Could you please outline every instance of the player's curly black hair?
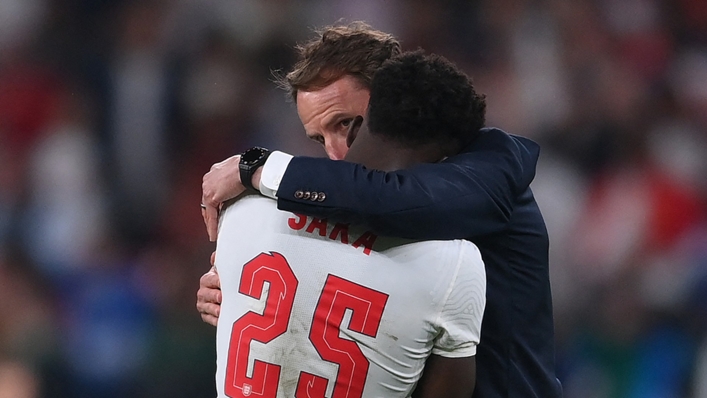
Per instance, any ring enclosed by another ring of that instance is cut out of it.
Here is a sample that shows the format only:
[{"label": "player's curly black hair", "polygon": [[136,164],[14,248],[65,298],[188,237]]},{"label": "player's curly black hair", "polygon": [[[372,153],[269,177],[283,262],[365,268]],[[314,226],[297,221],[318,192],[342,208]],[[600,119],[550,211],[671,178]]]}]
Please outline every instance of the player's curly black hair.
[{"label": "player's curly black hair", "polygon": [[456,152],[475,138],[485,123],[485,96],[476,93],[471,79],[451,62],[438,55],[427,55],[421,50],[401,54],[385,62],[373,76],[368,113],[368,125],[372,134],[384,136],[407,147],[417,147],[428,144],[440,144],[446,149]]}]

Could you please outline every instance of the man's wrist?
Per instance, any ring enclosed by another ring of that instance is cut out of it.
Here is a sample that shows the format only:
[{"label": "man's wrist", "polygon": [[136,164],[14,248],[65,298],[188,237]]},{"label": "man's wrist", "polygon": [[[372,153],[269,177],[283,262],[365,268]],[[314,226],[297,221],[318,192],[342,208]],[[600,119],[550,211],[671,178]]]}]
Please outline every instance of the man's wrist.
[{"label": "man's wrist", "polygon": [[254,171],[251,182],[252,182],[252,186],[259,190],[260,192],[260,184],[261,180],[262,172],[264,165],[260,167],[259,167]]},{"label": "man's wrist", "polygon": [[257,189],[258,185],[252,185],[253,175],[266,161],[271,153],[268,149],[259,147],[252,147],[244,152],[240,155],[238,167],[239,169],[241,183],[247,188]]},{"label": "man's wrist", "polygon": [[277,199],[277,193],[280,183],[293,156],[279,151],[273,151],[270,155],[264,165],[257,170],[258,176],[258,181],[256,181],[256,174],[253,175],[253,184],[258,187],[262,195],[275,199]]}]

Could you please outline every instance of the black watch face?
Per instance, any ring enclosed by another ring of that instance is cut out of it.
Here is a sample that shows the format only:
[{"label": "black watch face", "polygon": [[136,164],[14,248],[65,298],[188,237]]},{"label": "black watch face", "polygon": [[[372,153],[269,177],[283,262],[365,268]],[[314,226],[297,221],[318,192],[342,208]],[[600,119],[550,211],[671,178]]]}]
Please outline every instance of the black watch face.
[{"label": "black watch face", "polygon": [[264,153],[263,149],[258,148],[254,148],[247,151],[243,154],[241,158],[241,162],[246,163],[252,163],[256,161],[262,157]]}]

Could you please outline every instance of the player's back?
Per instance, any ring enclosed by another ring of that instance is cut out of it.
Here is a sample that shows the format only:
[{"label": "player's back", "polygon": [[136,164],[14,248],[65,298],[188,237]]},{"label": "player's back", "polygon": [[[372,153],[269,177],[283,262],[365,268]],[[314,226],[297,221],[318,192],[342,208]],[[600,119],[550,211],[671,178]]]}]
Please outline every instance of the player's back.
[{"label": "player's back", "polygon": [[222,216],[217,244],[216,265],[220,276],[223,299],[217,332],[217,389],[220,397],[237,397],[255,395],[263,397],[408,397],[422,373],[425,359],[432,353],[453,358],[475,355],[485,300],[485,273],[478,249],[468,241],[405,242],[401,240],[378,237],[369,232],[344,225],[278,211],[273,200],[249,195],[226,209]]}]

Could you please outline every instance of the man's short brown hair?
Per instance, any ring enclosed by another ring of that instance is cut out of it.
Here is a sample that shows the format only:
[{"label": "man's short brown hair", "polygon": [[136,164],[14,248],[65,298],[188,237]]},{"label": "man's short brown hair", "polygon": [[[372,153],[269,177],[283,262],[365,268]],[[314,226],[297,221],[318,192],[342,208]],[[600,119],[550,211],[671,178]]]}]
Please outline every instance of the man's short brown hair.
[{"label": "man's short brown hair", "polygon": [[394,36],[374,29],[370,26],[362,22],[354,22],[347,25],[341,25],[329,26],[316,31],[317,37],[296,47],[298,54],[298,60],[291,71],[284,76],[276,77],[278,84],[287,91],[290,98],[296,102],[297,92],[301,90],[309,91],[321,88],[346,75],[353,76],[364,88],[369,88],[376,70],[387,60],[401,53],[400,43]]}]

